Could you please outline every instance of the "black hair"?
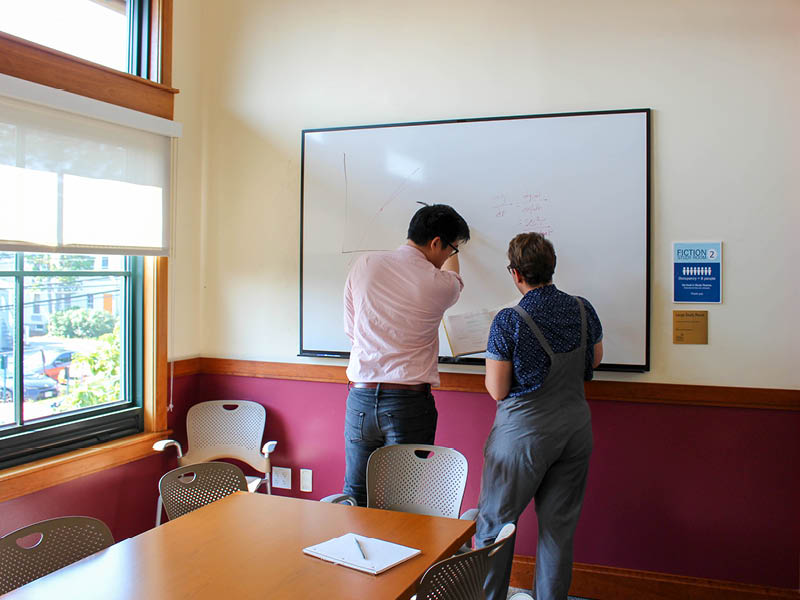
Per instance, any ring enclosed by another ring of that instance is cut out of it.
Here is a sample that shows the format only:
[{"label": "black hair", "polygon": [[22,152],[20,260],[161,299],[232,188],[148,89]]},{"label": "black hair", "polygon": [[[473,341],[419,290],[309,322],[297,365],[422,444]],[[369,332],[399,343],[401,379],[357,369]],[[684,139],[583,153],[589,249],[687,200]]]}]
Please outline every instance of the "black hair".
[{"label": "black hair", "polygon": [[441,204],[435,204],[421,207],[411,219],[408,230],[407,238],[419,246],[424,246],[438,236],[444,244],[452,244],[456,242],[465,242],[469,240],[470,236],[469,228],[465,220],[450,206]]}]

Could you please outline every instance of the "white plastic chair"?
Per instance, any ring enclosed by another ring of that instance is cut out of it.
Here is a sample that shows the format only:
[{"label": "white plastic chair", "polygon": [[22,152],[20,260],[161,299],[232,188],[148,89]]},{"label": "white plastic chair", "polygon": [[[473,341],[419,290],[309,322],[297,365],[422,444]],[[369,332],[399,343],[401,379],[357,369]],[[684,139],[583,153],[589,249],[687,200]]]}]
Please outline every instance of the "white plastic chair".
[{"label": "white plastic chair", "polygon": [[[366,478],[368,507],[453,518],[458,518],[468,474],[467,459],[455,449],[432,445],[412,444],[398,444],[379,448],[370,455],[367,466]],[[335,494],[325,497],[322,501],[355,505],[355,498],[346,494]]]},{"label": "white plastic chair", "polygon": [[[263,477],[247,476],[247,490],[255,493],[262,485],[266,485],[266,493],[271,494],[270,475],[271,469],[269,456],[275,449],[278,441],[268,441],[259,449],[264,432],[266,417],[266,412],[263,406],[255,402],[238,400],[213,400],[199,403],[191,407],[187,414],[187,439],[189,451],[184,455],[180,443],[175,440],[162,440],[153,444],[153,450],[163,451],[170,447],[176,447],[178,467],[213,461],[222,458],[230,458],[240,460],[262,473]],[[162,513],[162,499],[160,494],[157,505],[156,526],[160,525]]]},{"label": "white plastic chair", "polygon": [[513,523],[507,523],[501,530],[491,545],[443,560],[430,567],[423,576],[418,587],[417,594],[411,600],[485,600],[483,586],[492,558],[502,547],[514,533],[516,528]]}]

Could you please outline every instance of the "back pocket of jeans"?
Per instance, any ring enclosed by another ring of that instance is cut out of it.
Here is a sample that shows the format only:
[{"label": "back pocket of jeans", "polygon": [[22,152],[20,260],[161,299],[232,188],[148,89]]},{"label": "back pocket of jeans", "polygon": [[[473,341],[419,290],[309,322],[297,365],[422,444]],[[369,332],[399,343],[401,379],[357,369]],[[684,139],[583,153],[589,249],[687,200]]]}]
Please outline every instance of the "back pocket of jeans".
[{"label": "back pocket of jeans", "polygon": [[387,438],[393,443],[433,443],[438,419],[438,414],[435,407],[428,408],[418,408],[402,411],[395,411],[386,415],[390,420],[392,427],[391,431],[387,433]]},{"label": "back pocket of jeans", "polygon": [[350,409],[347,409],[345,419],[345,438],[352,442],[357,442],[362,441],[363,437],[362,431],[365,414],[366,413]]}]

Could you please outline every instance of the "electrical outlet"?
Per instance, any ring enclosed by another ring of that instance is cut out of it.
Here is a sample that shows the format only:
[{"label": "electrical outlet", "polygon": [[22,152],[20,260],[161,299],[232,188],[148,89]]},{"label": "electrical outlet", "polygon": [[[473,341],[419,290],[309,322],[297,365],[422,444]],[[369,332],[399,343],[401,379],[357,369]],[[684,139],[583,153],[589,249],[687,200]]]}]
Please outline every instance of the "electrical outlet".
[{"label": "electrical outlet", "polygon": [[305,492],[312,492],[312,469],[300,469],[300,491]]},{"label": "electrical outlet", "polygon": [[272,487],[280,489],[292,489],[291,478],[291,468],[272,467]]}]

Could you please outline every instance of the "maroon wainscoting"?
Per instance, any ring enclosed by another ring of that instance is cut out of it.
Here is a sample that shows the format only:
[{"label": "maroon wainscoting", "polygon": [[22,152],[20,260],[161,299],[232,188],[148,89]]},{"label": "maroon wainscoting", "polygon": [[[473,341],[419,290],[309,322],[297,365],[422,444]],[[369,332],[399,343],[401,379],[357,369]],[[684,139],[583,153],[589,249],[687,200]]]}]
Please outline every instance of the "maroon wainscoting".
[{"label": "maroon wainscoting", "polygon": [[800,558],[800,480],[797,469],[800,453],[800,413],[744,409],[624,404],[615,402],[592,402],[595,446],[586,501],[576,540],[576,561],[597,564],[797,589]]},{"label": "maroon wainscoting", "polygon": [[[576,535],[575,558],[577,562],[791,588],[798,586],[800,479],[795,468],[800,462],[800,412],[591,401],[596,443],[583,515]],[[177,432],[189,406],[197,401],[228,398],[254,400],[268,408],[266,438],[280,441],[271,462],[293,469],[293,490],[274,493],[314,499],[340,491],[344,474],[343,425],[346,385],[220,375],[199,374],[176,378],[175,408],[169,423]],[[484,393],[436,392],[439,420],[436,444],[458,448],[471,464],[463,508],[477,505],[483,445],[494,418],[494,402]],[[533,556],[536,548],[536,517],[531,505],[521,519],[515,554]],[[299,468],[313,468],[313,493],[299,492]]]},{"label": "maroon wainscoting", "polygon": [[153,527],[157,497],[157,483],[162,474],[176,465],[165,457],[157,455],[83,477],[15,499],[0,504],[0,536],[24,526],[41,520],[63,516],[80,515],[98,518],[108,525],[116,541],[131,537]]}]

